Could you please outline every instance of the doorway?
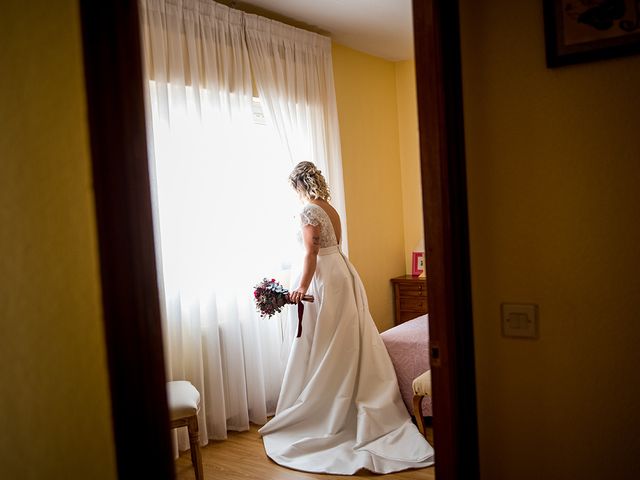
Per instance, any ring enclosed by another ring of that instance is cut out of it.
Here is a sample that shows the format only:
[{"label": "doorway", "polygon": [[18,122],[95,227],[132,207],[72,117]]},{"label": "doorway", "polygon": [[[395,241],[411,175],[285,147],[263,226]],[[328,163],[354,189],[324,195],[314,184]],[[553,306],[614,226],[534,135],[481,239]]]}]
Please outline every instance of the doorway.
[{"label": "doorway", "polygon": [[[168,432],[168,416],[164,389],[165,385],[150,199],[140,53],[138,23],[136,3],[109,5],[82,0],[83,36],[101,263],[105,325],[108,351],[118,470],[121,479],[142,475],[157,478],[172,478],[173,470]],[[431,356],[433,365],[435,442],[438,453],[437,476],[444,479],[477,477],[477,436],[476,429],[465,183],[457,7],[454,2],[435,1],[429,2],[414,1],[414,26],[422,166],[423,208],[427,228],[426,247],[431,263],[427,281],[430,293],[431,329]]]}]

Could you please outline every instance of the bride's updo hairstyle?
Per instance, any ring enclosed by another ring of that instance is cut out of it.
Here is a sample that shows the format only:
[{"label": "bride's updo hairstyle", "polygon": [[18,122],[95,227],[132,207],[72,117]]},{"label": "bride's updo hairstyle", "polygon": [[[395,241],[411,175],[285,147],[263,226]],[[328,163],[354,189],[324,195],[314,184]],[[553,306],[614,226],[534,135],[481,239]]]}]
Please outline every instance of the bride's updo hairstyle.
[{"label": "bride's updo hairstyle", "polygon": [[330,192],[325,179],[320,170],[311,162],[303,161],[296,165],[289,177],[290,184],[296,191],[300,192],[309,199],[321,199],[326,201],[330,199]]}]

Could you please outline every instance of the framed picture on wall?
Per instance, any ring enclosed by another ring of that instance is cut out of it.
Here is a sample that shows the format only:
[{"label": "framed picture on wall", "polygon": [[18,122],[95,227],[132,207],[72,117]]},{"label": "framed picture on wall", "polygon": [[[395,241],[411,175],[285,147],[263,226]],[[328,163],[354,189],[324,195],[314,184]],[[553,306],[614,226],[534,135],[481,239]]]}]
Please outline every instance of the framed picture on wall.
[{"label": "framed picture on wall", "polygon": [[550,68],[596,60],[640,53],[640,0],[543,0],[547,67]]}]

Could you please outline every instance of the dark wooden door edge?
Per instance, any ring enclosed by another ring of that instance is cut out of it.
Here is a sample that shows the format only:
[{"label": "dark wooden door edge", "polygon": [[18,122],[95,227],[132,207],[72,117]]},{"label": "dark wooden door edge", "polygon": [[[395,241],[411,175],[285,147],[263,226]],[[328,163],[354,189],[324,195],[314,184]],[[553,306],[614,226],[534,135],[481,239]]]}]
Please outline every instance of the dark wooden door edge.
[{"label": "dark wooden door edge", "polygon": [[420,138],[421,168],[426,250],[431,342],[439,347],[439,366],[434,366],[432,371],[433,393],[433,421],[436,458],[436,475],[439,480],[473,480],[479,477],[475,380],[468,230],[460,51],[458,2],[450,0],[413,0],[416,73]]},{"label": "dark wooden door edge", "polygon": [[84,59],[100,261],[104,323],[107,348],[118,477],[122,479],[172,479],[174,474],[170,440],[160,317],[148,170],[137,2],[80,0]]}]

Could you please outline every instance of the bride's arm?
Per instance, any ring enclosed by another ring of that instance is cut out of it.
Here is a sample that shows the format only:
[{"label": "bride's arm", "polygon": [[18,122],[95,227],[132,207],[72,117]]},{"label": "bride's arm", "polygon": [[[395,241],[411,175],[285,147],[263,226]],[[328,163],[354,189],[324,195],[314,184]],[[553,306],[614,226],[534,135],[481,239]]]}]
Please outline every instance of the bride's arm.
[{"label": "bride's arm", "polygon": [[299,285],[294,291],[290,292],[290,298],[293,303],[298,303],[304,294],[306,294],[316,269],[317,259],[317,255],[320,248],[320,227],[309,224],[302,228],[303,243],[306,251],[304,259],[302,274]]}]

